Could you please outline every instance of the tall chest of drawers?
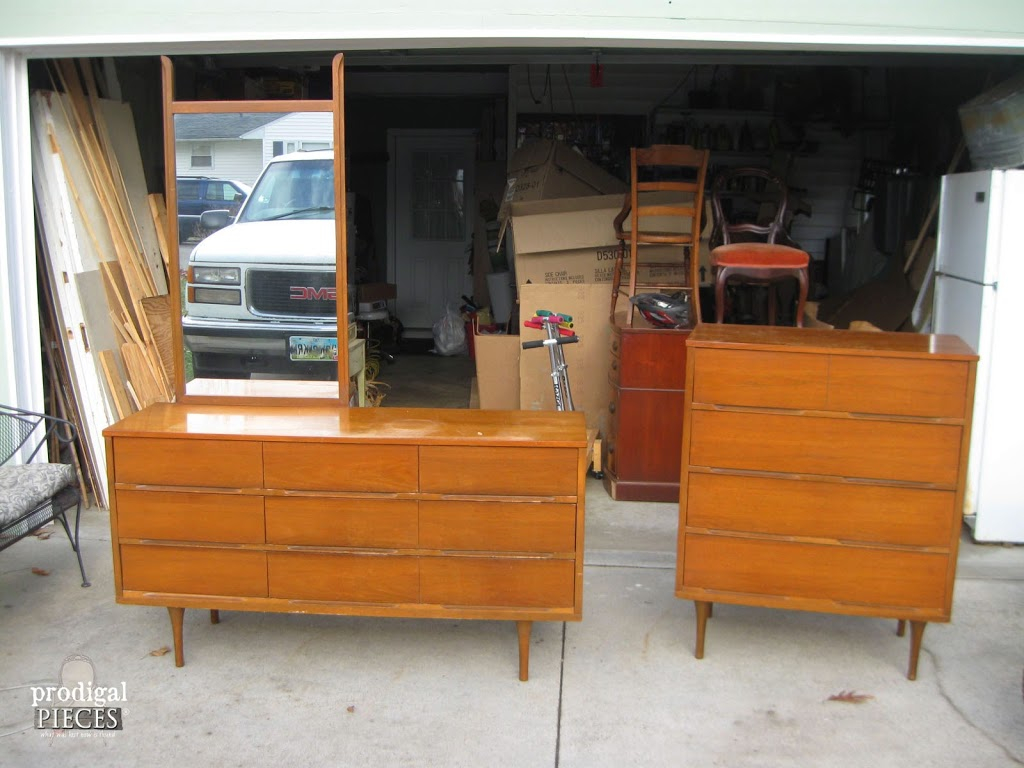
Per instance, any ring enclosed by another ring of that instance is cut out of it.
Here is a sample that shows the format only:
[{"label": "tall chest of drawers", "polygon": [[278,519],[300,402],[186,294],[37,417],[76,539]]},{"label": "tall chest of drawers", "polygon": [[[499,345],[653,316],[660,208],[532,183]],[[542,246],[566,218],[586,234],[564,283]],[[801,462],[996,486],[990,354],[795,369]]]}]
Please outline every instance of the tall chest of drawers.
[{"label": "tall chest of drawers", "polygon": [[687,399],[682,456],[676,596],[695,601],[697,612],[697,658],[703,657],[706,622],[714,602],[894,618],[912,625],[908,677],[914,678],[925,623],[950,619],[963,498],[976,362],[976,355],[957,337],[705,324],[692,333],[688,344]]},{"label": "tall chest of drawers", "polygon": [[516,620],[518,629],[521,679],[527,679],[530,629],[534,620],[579,620],[582,615],[582,571],[586,438],[583,414],[415,409],[159,404],[106,429],[115,587],[119,603],[168,606],[174,635],[176,664],[183,665],[182,620],[184,608],[206,608],[217,621],[220,609],[410,617]]}]

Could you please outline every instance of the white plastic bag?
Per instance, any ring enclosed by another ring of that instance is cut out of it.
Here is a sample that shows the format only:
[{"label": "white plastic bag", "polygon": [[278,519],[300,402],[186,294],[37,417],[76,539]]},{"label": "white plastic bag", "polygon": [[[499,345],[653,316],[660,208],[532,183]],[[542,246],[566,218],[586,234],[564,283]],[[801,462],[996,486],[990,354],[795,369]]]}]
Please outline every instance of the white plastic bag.
[{"label": "white plastic bag", "polygon": [[465,326],[460,313],[453,305],[449,304],[443,317],[433,325],[434,351],[440,355],[450,356],[468,353],[465,331]]}]

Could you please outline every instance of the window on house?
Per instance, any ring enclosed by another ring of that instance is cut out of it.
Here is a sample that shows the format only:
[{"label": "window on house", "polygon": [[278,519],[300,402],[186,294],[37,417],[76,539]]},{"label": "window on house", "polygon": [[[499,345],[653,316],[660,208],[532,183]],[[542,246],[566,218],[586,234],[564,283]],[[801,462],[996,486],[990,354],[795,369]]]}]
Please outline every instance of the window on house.
[{"label": "window on house", "polygon": [[212,146],[209,144],[193,144],[191,150],[191,167],[194,169],[208,169],[213,167],[212,156]]}]

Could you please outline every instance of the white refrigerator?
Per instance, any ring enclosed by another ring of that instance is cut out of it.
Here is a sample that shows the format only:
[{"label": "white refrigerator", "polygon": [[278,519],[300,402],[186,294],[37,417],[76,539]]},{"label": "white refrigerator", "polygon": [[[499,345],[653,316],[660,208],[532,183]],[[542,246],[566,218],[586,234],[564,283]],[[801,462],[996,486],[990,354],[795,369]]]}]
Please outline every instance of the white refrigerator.
[{"label": "white refrigerator", "polygon": [[976,541],[1024,543],[1024,338],[1024,170],[962,172],[942,177],[941,183],[933,310],[933,332],[958,335],[979,354],[964,513]]}]

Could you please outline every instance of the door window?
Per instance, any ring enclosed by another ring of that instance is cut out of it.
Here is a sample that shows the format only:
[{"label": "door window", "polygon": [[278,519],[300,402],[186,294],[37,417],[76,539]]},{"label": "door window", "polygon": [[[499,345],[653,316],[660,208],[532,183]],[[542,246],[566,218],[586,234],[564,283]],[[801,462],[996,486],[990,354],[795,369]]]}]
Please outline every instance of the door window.
[{"label": "door window", "polygon": [[449,240],[460,241],[465,239],[466,221],[464,206],[464,188],[465,170],[460,167],[460,159],[457,153],[445,151],[413,151],[412,156],[412,238],[427,240]]}]

